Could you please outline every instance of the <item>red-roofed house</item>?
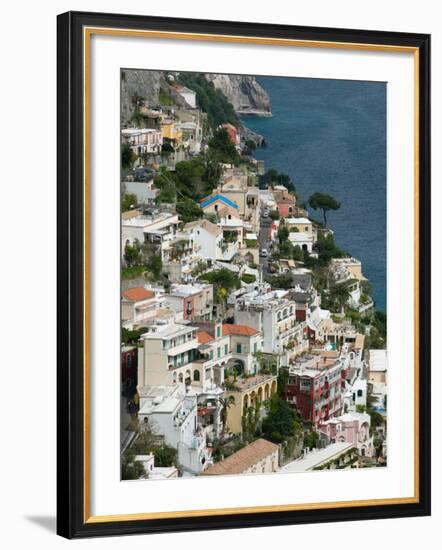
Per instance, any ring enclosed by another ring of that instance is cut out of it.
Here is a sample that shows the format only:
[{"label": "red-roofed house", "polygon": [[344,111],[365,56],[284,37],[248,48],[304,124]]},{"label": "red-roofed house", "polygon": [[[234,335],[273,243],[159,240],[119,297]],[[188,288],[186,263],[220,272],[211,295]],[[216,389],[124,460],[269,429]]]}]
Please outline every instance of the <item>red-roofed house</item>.
[{"label": "red-roofed house", "polygon": [[230,335],[230,345],[231,355],[238,373],[254,374],[258,371],[259,367],[255,354],[262,350],[262,336],[259,330],[251,326],[235,324],[222,324],[222,332],[223,336]]},{"label": "red-roofed house", "polygon": [[202,344],[206,344],[213,341],[213,336],[204,331],[198,331],[197,333],[197,337],[198,343]]},{"label": "red-roofed house", "polygon": [[159,305],[155,293],[143,287],[135,287],[125,290],[122,294],[122,322],[130,321],[134,323],[139,323],[144,321],[153,316],[158,308]]}]

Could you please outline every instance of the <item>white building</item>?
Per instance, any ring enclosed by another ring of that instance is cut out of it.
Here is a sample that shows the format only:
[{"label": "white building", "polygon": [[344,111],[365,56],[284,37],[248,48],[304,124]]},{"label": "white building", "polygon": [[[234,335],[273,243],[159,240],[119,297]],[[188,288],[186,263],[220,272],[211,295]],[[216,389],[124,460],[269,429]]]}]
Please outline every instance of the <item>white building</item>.
[{"label": "white building", "polygon": [[202,219],[187,224],[184,226],[183,231],[188,234],[191,240],[198,245],[198,253],[201,258],[212,264],[217,260],[223,260],[225,253],[223,239],[223,233],[222,229],[208,220]]},{"label": "white building", "polygon": [[161,251],[162,259],[165,260],[165,251],[167,250],[169,242],[174,240],[176,236],[179,223],[178,215],[154,210],[147,214],[140,214],[126,219],[122,218],[121,225],[122,229],[121,233],[122,237],[122,254],[123,256],[126,245],[133,245],[136,240],[141,244],[155,245]]},{"label": "white building", "polygon": [[175,88],[181,97],[185,100],[189,107],[193,108],[194,110],[196,107],[196,92],[184,86],[178,85]]},{"label": "white building", "polygon": [[360,261],[352,257],[348,258],[336,258],[331,260],[329,267],[329,271],[330,281],[334,284],[347,284],[350,293],[348,301],[349,306],[359,311],[359,313],[363,313],[371,309],[374,305],[372,298],[364,294],[360,284],[367,280],[362,273],[362,267]]},{"label": "white building", "polygon": [[183,122],[177,125],[180,130],[181,130],[183,138],[183,147],[190,153],[195,154],[199,154],[201,150],[202,134],[202,127],[198,122],[190,121],[188,122]]},{"label": "white building", "polygon": [[146,455],[137,455],[133,458],[136,462],[140,462],[143,466],[149,480],[154,480],[173,479],[178,477],[178,470],[175,466],[169,467],[159,467],[155,466],[154,457],[153,453]]},{"label": "white building", "polygon": [[313,246],[316,241],[316,235],[310,232],[293,232],[293,231],[289,233],[288,239],[293,246],[298,246],[304,251],[308,251],[311,255],[313,252]]},{"label": "white building", "polygon": [[122,188],[124,192],[130,194],[134,194],[137,198],[137,204],[152,204],[158,194],[158,190],[154,186],[153,178],[148,181],[125,181],[121,183]]},{"label": "white building", "polygon": [[387,381],[387,350],[383,349],[370,349],[368,352],[368,382],[371,386],[372,396],[375,400],[373,407],[376,411],[382,414],[386,414]]},{"label": "white building", "polygon": [[207,447],[205,433],[198,428],[197,397],[194,392],[186,391],[180,386],[142,386],[140,390],[140,406],[138,417],[141,424],[147,426],[153,433],[163,436],[165,443],[177,449],[178,453],[178,463],[186,470],[195,474],[200,473],[207,465],[209,458],[209,452]]},{"label": "white building", "polygon": [[282,365],[287,365],[291,358],[308,349],[308,342],[304,337],[304,323],[299,323],[296,318],[296,303],[287,298],[288,292],[284,290],[269,290],[265,286],[240,296],[235,305],[235,322],[241,325],[248,325],[256,328],[263,333],[263,352],[279,354]]},{"label": "white building", "polygon": [[122,130],[122,134],[123,142],[126,142],[134,153],[139,156],[146,154],[155,154],[161,152],[163,140],[162,132],[159,130],[147,128],[128,128]]},{"label": "white building", "polygon": [[158,296],[151,290],[144,287],[131,287],[122,292],[122,313],[121,311],[123,326],[129,328],[135,324],[143,324],[157,315],[160,309],[164,307],[164,296]]}]

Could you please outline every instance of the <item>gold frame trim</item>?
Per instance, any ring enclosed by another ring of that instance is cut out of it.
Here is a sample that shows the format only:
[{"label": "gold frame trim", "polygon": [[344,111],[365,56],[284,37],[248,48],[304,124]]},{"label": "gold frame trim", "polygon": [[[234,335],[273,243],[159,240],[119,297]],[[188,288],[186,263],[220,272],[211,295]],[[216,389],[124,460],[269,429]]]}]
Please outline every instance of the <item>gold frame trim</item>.
[{"label": "gold frame trim", "polygon": [[[416,230],[419,226],[419,49],[414,47],[357,43],[300,40],[213,34],[125,29],[118,29],[103,27],[83,27],[84,103],[84,167],[84,267],[84,405],[84,523],[91,524],[110,522],[200,517],[221,515],[314,510],[344,508],[356,506],[376,506],[400,504],[405,505],[419,502],[419,303],[419,236]],[[313,503],[209,509],[95,516],[91,515],[90,504],[91,495],[90,482],[90,299],[90,101],[91,66],[90,51],[92,35],[119,36],[130,37],[238,43],[292,47],[324,48],[395,53],[412,53],[414,65],[414,241],[414,340],[415,344],[414,359],[414,495],[410,497]]]}]

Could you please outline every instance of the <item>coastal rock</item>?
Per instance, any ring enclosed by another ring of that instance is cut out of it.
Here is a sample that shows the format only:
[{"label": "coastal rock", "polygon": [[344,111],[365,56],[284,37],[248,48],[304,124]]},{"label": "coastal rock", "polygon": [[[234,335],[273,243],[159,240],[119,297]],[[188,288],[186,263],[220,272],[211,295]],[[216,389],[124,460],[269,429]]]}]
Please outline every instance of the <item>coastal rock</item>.
[{"label": "coastal rock", "polygon": [[249,128],[244,126],[240,129],[241,134],[241,138],[243,143],[244,143],[250,140],[254,142],[255,143],[257,147],[261,147],[266,146],[265,138],[262,135],[255,132]]},{"label": "coastal rock", "polygon": [[271,116],[271,102],[269,96],[263,87],[259,84],[254,76],[215,74],[205,74],[207,80],[211,81],[214,84],[215,88],[220,90],[232,104],[236,112],[241,115],[267,116]]}]

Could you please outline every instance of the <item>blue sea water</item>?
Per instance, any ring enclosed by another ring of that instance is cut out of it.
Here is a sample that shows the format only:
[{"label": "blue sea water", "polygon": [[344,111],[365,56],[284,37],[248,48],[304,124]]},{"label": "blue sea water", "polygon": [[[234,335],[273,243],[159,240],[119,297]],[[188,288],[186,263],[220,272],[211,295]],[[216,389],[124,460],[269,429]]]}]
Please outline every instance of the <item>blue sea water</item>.
[{"label": "blue sea water", "polygon": [[[303,203],[315,191],[329,193],[341,202],[341,210],[328,212],[328,226],[334,230],[337,244],[342,248],[362,261],[363,272],[373,285],[373,295],[378,309],[385,311],[386,303],[386,83],[276,77],[258,77],[259,81],[271,97],[273,118],[246,117],[243,121],[246,126],[263,135],[267,142],[267,147],[256,150],[256,158],[264,160],[266,170],[272,168],[291,176]],[[322,221],[322,212],[310,211],[311,216]]]}]

